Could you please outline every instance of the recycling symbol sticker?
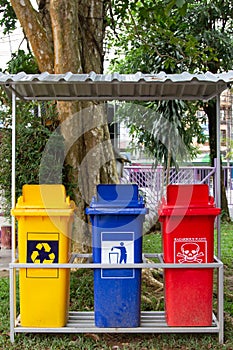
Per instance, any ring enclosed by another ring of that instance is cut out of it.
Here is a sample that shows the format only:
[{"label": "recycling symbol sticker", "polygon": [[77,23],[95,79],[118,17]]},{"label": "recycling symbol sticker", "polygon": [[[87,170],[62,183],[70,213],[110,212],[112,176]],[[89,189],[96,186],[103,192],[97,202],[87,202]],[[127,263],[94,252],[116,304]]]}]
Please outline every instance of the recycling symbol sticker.
[{"label": "recycling symbol sticker", "polygon": [[31,240],[27,242],[27,263],[43,264],[47,264],[58,263],[58,241],[33,241]]}]

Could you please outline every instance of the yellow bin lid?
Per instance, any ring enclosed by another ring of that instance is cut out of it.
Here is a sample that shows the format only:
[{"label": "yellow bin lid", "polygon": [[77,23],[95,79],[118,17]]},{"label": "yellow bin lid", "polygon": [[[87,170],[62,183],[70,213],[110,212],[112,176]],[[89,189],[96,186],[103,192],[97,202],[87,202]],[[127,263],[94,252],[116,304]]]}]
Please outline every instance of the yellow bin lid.
[{"label": "yellow bin lid", "polygon": [[48,217],[68,217],[73,219],[73,216],[75,208],[75,204],[66,194],[65,187],[59,184],[51,185],[24,185],[22,191],[22,196],[19,197],[17,202],[16,207],[11,210],[11,214],[17,218],[24,217],[41,217],[39,216]]},{"label": "yellow bin lid", "polygon": [[60,184],[56,184],[30,185],[27,184],[23,186],[22,192],[22,196],[19,197],[15,208],[34,209],[69,209],[74,208],[74,202],[70,200],[69,196],[66,196],[66,191],[64,186]]}]

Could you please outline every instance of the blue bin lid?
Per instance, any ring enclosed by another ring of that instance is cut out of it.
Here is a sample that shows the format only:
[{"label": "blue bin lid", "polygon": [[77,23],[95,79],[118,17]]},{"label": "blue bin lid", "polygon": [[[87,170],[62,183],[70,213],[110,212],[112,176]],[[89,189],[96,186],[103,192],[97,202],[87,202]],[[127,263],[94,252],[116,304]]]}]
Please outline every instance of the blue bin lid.
[{"label": "blue bin lid", "polygon": [[139,196],[138,185],[134,184],[98,184],[97,187],[97,196],[93,198],[89,208],[111,208],[115,207],[120,208],[144,208],[144,201],[142,196]]}]

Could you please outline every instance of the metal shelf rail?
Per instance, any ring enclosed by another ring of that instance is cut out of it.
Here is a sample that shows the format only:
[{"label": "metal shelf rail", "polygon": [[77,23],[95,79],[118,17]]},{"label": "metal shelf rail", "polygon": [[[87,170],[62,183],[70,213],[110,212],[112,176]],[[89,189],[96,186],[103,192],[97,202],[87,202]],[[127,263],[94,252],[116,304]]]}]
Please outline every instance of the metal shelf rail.
[{"label": "metal shelf rail", "polygon": [[[219,343],[223,345],[224,337],[223,299],[223,264],[216,256],[213,263],[193,264],[181,264],[163,263],[163,254],[143,254],[143,263],[119,265],[120,264],[111,264],[111,268],[133,268],[168,269],[196,268],[200,269],[207,268],[217,269],[217,315],[213,314],[212,325],[207,327],[172,327],[167,325],[164,311],[141,311],[141,323],[140,327],[130,328],[100,328],[95,326],[94,321],[94,312],[88,312],[70,311],[67,323],[65,327],[57,328],[44,328],[22,327],[20,324],[20,315],[16,316],[16,270],[22,268],[42,268],[41,264],[19,263],[17,260],[9,265],[10,269],[10,337],[12,344],[15,339],[15,333],[218,333]],[[92,254],[79,254],[73,253],[69,263],[63,264],[56,263],[52,264],[43,264],[43,268],[59,268],[78,269],[82,268],[93,269],[98,268],[105,269],[109,268],[109,264],[91,263]],[[87,258],[87,262],[83,263],[74,263],[75,258]],[[153,259],[157,259],[158,262],[147,261],[146,258]]]}]

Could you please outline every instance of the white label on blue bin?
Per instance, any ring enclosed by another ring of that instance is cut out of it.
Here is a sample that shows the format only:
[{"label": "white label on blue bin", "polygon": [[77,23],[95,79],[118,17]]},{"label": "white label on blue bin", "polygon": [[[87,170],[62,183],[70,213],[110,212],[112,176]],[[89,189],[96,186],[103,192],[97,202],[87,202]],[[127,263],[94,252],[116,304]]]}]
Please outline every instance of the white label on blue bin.
[{"label": "white label on blue bin", "polygon": [[[127,264],[134,263],[134,232],[101,232],[101,263],[110,265],[113,264]],[[101,269],[101,278],[134,278],[134,269]]]}]

